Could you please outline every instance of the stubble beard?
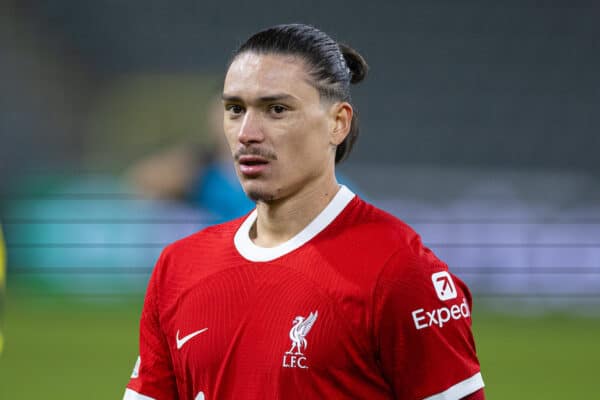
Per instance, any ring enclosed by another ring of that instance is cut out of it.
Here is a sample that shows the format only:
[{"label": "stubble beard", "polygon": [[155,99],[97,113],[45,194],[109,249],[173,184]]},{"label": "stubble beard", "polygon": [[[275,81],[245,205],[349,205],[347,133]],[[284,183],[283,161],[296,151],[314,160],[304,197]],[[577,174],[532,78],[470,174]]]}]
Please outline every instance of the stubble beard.
[{"label": "stubble beard", "polygon": [[265,191],[264,190],[254,189],[250,189],[246,191],[246,195],[253,201],[256,203],[260,202],[269,204],[275,201],[276,197],[274,193]]}]

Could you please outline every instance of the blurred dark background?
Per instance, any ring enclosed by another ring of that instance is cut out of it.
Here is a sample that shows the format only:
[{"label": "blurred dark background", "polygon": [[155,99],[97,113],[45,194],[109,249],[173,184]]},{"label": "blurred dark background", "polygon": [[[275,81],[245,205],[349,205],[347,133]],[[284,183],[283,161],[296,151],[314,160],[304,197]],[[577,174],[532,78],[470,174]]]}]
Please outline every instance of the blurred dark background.
[{"label": "blurred dark background", "polygon": [[352,162],[454,166],[564,169],[599,174],[598,149],[600,145],[598,105],[600,101],[599,3],[592,1],[536,1],[312,2],[229,1],[224,3],[182,0],[173,3],[155,0],[139,1],[16,1],[3,12],[0,35],[3,51],[0,73],[3,77],[2,138],[1,163],[2,179],[10,178],[17,171],[43,168],[48,165],[78,169],[89,136],[110,133],[91,130],[84,119],[91,112],[107,87],[132,76],[155,74],[208,74],[220,81],[232,50],[247,36],[262,27],[285,22],[310,22],[360,50],[371,65],[371,77],[354,93],[364,131]]}]

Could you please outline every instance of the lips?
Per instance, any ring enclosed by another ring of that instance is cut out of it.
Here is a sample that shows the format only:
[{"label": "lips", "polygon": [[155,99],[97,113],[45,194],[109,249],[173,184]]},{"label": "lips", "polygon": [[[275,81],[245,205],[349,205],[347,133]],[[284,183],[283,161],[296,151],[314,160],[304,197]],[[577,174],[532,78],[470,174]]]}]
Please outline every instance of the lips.
[{"label": "lips", "polygon": [[251,155],[243,155],[238,158],[238,163],[240,172],[244,175],[250,177],[254,177],[259,175],[265,171],[268,167],[269,163],[268,159],[261,156]]}]

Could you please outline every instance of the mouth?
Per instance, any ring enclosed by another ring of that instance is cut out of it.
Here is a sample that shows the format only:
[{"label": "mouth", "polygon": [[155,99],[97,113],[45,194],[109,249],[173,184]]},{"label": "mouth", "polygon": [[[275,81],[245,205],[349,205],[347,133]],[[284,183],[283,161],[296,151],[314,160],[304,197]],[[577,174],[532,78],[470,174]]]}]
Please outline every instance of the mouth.
[{"label": "mouth", "polygon": [[245,155],[238,158],[238,163],[240,172],[245,176],[250,177],[255,177],[265,172],[269,165],[270,161],[266,158],[260,156],[252,155]]}]

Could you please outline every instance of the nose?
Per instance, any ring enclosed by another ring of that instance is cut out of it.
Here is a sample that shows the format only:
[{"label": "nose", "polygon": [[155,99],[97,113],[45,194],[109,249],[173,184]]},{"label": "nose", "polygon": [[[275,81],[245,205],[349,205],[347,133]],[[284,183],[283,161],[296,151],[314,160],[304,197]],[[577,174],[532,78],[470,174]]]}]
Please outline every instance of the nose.
[{"label": "nose", "polygon": [[264,138],[261,122],[259,116],[256,112],[249,110],[248,109],[244,116],[238,135],[238,139],[240,143],[247,145],[247,144],[263,142]]}]

